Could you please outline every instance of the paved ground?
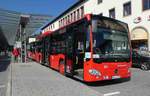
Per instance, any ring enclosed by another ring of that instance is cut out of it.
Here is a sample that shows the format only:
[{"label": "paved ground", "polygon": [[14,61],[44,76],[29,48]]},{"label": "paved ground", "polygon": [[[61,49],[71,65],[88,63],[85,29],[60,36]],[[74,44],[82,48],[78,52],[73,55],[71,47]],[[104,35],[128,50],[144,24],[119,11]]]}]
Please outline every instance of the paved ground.
[{"label": "paved ground", "polygon": [[78,82],[72,79],[68,78],[64,76],[63,76],[57,72],[46,67],[38,64],[36,63],[29,63],[25,64],[12,64],[12,96],[102,96],[101,94],[97,92],[80,82]]},{"label": "paved ground", "polygon": [[[132,68],[132,77],[130,81],[118,80],[120,81],[109,81],[99,82],[91,84],[85,84],[82,82],[63,76],[57,72],[48,68],[37,63],[29,63],[25,64],[17,63],[11,63],[11,67],[9,67],[10,61],[11,60],[0,57],[0,96],[9,96],[7,95],[6,94],[6,90],[9,83],[11,83],[11,87],[10,85],[11,90],[7,91],[7,93],[10,92],[11,96],[103,96],[100,94],[104,94],[104,96],[150,96],[150,90],[149,92],[150,86],[150,71],[143,71],[139,69],[135,68]],[[8,83],[8,79],[10,71],[11,72],[12,72],[11,82]],[[12,69],[11,71],[9,70]]]},{"label": "paved ground", "polygon": [[0,96],[6,96],[7,89],[8,83],[8,78],[10,70],[9,69],[10,59],[8,57],[4,56],[0,56]]},{"label": "paved ground", "polygon": [[116,95],[112,95],[115,96],[150,96],[150,71],[143,71],[139,69],[135,68],[132,68],[132,77],[130,81],[123,82],[117,81],[119,82],[115,81],[99,82],[98,83],[93,85],[94,86],[88,86],[91,88],[97,91],[107,95],[107,93],[118,94]]}]

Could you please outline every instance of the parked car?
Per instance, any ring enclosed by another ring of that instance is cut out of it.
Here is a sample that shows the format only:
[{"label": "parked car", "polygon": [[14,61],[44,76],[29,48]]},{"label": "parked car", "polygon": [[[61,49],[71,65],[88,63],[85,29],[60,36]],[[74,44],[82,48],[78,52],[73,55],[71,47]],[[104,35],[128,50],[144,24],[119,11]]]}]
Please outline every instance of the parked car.
[{"label": "parked car", "polygon": [[150,70],[150,57],[149,52],[144,52],[133,50],[132,53],[132,55],[133,67],[138,67],[142,69],[143,70]]}]

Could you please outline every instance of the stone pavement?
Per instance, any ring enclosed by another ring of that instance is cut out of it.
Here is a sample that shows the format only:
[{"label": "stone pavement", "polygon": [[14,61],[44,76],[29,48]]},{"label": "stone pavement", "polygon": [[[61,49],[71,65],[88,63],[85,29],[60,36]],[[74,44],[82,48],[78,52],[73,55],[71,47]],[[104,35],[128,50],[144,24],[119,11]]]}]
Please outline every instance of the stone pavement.
[{"label": "stone pavement", "polygon": [[14,96],[102,96],[101,94],[96,91],[95,91],[82,83],[64,76],[53,70],[34,62],[32,62],[24,64],[20,63],[12,63],[11,66],[11,81],[11,95]]},{"label": "stone pavement", "polygon": [[4,55],[0,55],[0,96],[6,96],[7,94],[7,88],[9,79],[10,67],[9,68],[10,62],[10,58],[9,57]]}]

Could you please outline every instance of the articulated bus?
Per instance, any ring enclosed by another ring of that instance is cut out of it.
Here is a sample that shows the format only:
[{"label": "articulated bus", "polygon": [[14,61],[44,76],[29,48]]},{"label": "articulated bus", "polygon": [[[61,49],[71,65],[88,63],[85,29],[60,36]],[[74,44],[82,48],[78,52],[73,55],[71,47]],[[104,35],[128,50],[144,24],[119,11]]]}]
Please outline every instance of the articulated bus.
[{"label": "articulated bus", "polygon": [[29,39],[33,39],[31,38],[28,39],[27,50],[27,57],[39,63],[41,63],[42,57],[42,41],[38,40],[37,41],[35,37],[35,41],[31,42],[29,42]]},{"label": "articulated bus", "polygon": [[75,77],[86,82],[92,82],[104,80],[109,80],[123,78],[130,78],[131,74],[130,69],[132,63],[131,52],[131,47],[129,35],[129,32],[127,24],[114,19],[109,18],[97,15],[87,14],[81,19],[75,22],[69,24],[55,31],[49,32],[47,32],[37,37],[42,43],[41,51],[42,53],[42,57],[40,61],[48,66],[53,69],[58,70],[61,74]]}]

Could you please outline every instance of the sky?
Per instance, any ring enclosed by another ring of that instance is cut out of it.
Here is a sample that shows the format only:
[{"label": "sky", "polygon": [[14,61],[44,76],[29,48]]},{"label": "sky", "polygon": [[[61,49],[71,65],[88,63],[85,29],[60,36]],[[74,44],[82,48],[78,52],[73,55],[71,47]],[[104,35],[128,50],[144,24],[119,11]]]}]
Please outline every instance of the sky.
[{"label": "sky", "polygon": [[0,0],[0,8],[8,10],[10,10],[19,12],[28,13],[40,14],[49,15],[56,17],[57,16],[68,8],[73,4],[79,0]]}]

